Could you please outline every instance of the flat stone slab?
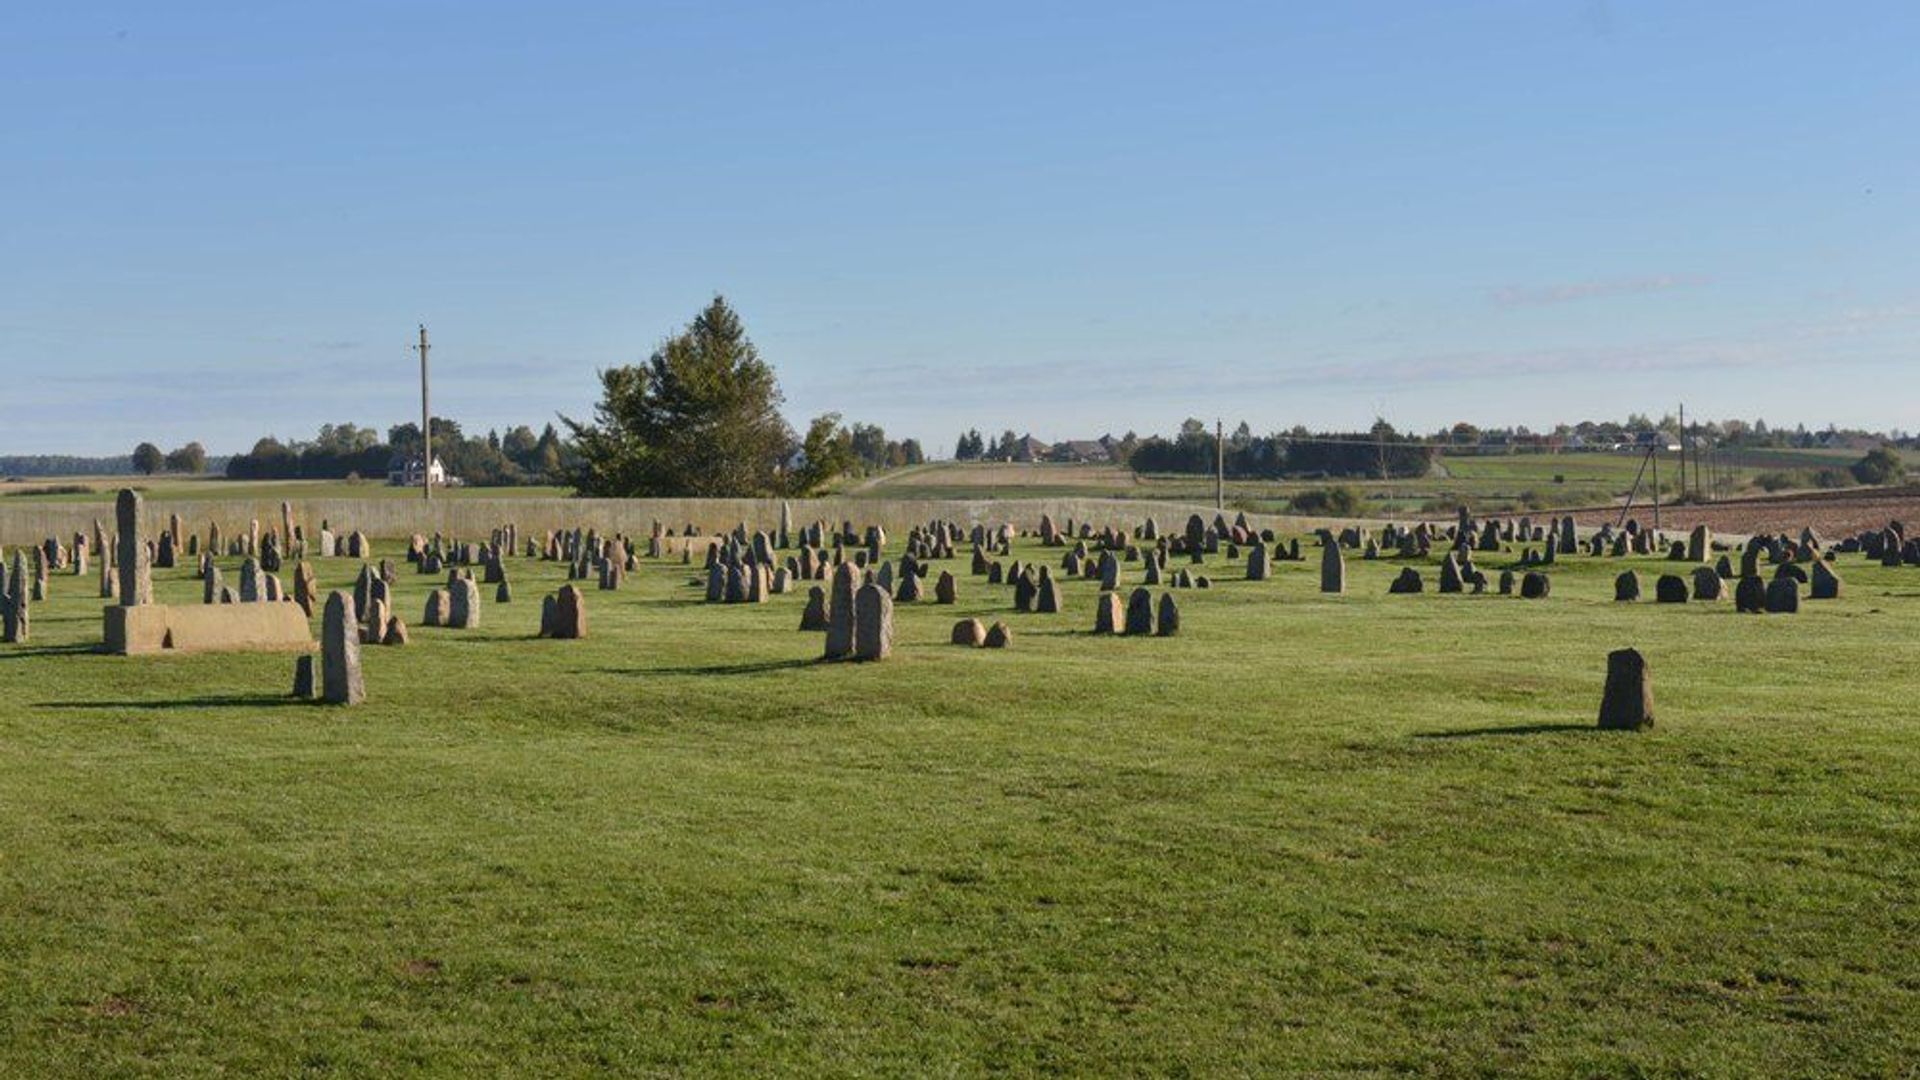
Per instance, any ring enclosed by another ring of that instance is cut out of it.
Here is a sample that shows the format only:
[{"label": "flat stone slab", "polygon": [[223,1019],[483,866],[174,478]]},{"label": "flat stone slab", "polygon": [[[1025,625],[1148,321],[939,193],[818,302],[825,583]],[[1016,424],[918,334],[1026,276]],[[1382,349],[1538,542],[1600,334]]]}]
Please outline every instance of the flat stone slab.
[{"label": "flat stone slab", "polygon": [[262,603],[243,604],[111,606],[104,608],[104,635],[106,651],[122,655],[143,655],[167,652],[185,653],[254,651],[297,652],[313,650],[314,643],[307,615],[297,603]]}]

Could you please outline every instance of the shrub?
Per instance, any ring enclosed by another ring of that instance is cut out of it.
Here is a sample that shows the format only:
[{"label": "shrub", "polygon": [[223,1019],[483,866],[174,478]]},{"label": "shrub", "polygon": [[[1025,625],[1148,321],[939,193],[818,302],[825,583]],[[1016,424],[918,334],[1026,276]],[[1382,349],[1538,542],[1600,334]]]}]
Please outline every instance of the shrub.
[{"label": "shrub", "polygon": [[1308,489],[1295,494],[1290,500],[1292,512],[1303,514],[1316,514],[1332,516],[1352,516],[1358,512],[1362,503],[1362,496],[1353,488],[1345,486],[1334,486],[1324,488]]},{"label": "shrub", "polygon": [[1885,447],[1879,447],[1869,452],[1849,469],[1850,475],[1861,484],[1876,485],[1896,483],[1905,475],[1905,464],[1897,452]]}]

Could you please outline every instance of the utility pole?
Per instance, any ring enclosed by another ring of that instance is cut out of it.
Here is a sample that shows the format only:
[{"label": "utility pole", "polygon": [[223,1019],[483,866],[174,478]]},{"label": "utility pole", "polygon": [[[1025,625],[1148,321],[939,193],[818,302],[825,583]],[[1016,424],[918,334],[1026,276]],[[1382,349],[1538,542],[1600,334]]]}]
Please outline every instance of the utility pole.
[{"label": "utility pole", "polygon": [[1224,510],[1224,437],[1223,418],[1216,418],[1216,510]]},{"label": "utility pole", "polygon": [[422,323],[419,327],[419,341],[417,348],[420,359],[421,393],[421,429],[423,441],[422,472],[423,497],[428,501],[432,500],[431,479],[432,450],[430,423],[429,382],[429,366],[428,359],[429,349],[428,334]]},{"label": "utility pole", "polygon": [[1652,490],[1653,526],[1657,530],[1661,527],[1660,516],[1660,486],[1658,468],[1658,460],[1663,436],[1656,427],[1653,440],[1649,448],[1649,452],[1652,469]]},{"label": "utility pole", "polygon": [[1685,408],[1683,401],[1679,406],[1680,458],[1680,499],[1684,501],[1687,494],[1687,430]]}]

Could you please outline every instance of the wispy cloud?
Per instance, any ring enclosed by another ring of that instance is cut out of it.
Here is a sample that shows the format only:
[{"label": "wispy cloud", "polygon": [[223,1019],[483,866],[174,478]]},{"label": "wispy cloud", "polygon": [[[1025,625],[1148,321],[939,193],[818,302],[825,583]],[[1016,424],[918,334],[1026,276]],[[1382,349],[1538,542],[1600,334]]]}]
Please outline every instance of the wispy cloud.
[{"label": "wispy cloud", "polygon": [[1510,285],[1493,290],[1489,297],[1496,306],[1505,308],[1541,306],[1613,297],[1657,293],[1707,284],[1711,279],[1705,276],[1689,274],[1662,274],[1635,277],[1534,285]]}]

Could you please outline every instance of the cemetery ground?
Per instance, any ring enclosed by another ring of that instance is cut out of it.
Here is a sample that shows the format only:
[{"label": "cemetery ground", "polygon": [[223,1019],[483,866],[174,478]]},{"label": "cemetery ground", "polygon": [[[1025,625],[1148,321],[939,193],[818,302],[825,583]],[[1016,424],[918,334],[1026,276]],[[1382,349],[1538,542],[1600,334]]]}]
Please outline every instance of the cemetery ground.
[{"label": "cemetery ground", "polygon": [[[821,665],[821,636],[797,631],[805,589],[759,604],[703,605],[697,567],[646,558],[618,592],[587,591],[587,640],[536,640],[541,596],[562,584],[564,564],[510,558],[514,603],[486,602],[478,629],[421,626],[429,587],[388,540],[411,646],[364,648],[368,702],[345,710],[294,701],[287,655],[105,656],[93,581],[56,575],[27,645],[0,646],[0,958],[0,1075],[954,1074],[999,1072],[1602,1075],[1902,1075],[1920,1053],[1915,891],[1920,882],[1920,577],[1842,555],[1845,595],[1786,616],[1736,616],[1730,603],[1650,603],[1664,559],[1561,559],[1550,598],[1386,593],[1401,560],[1348,558],[1348,594],[1321,596],[1315,554],[1256,583],[1215,555],[1210,590],[1177,590],[1183,629],[1172,639],[1092,636],[1095,583],[1064,579],[1065,613],[1024,615],[956,558],[959,604],[898,604],[891,661]],[[1630,644],[1649,658],[1658,723],[1640,734],[1594,729],[1607,651]],[[1013,627],[1008,649],[956,649],[948,628],[969,614]],[[154,572],[160,602],[196,603],[200,587],[188,567]],[[1639,569],[1649,602],[1612,602],[1622,563]],[[318,560],[323,588],[348,588],[360,561]],[[1057,567],[1060,551],[1018,541],[1013,554]]]}]

